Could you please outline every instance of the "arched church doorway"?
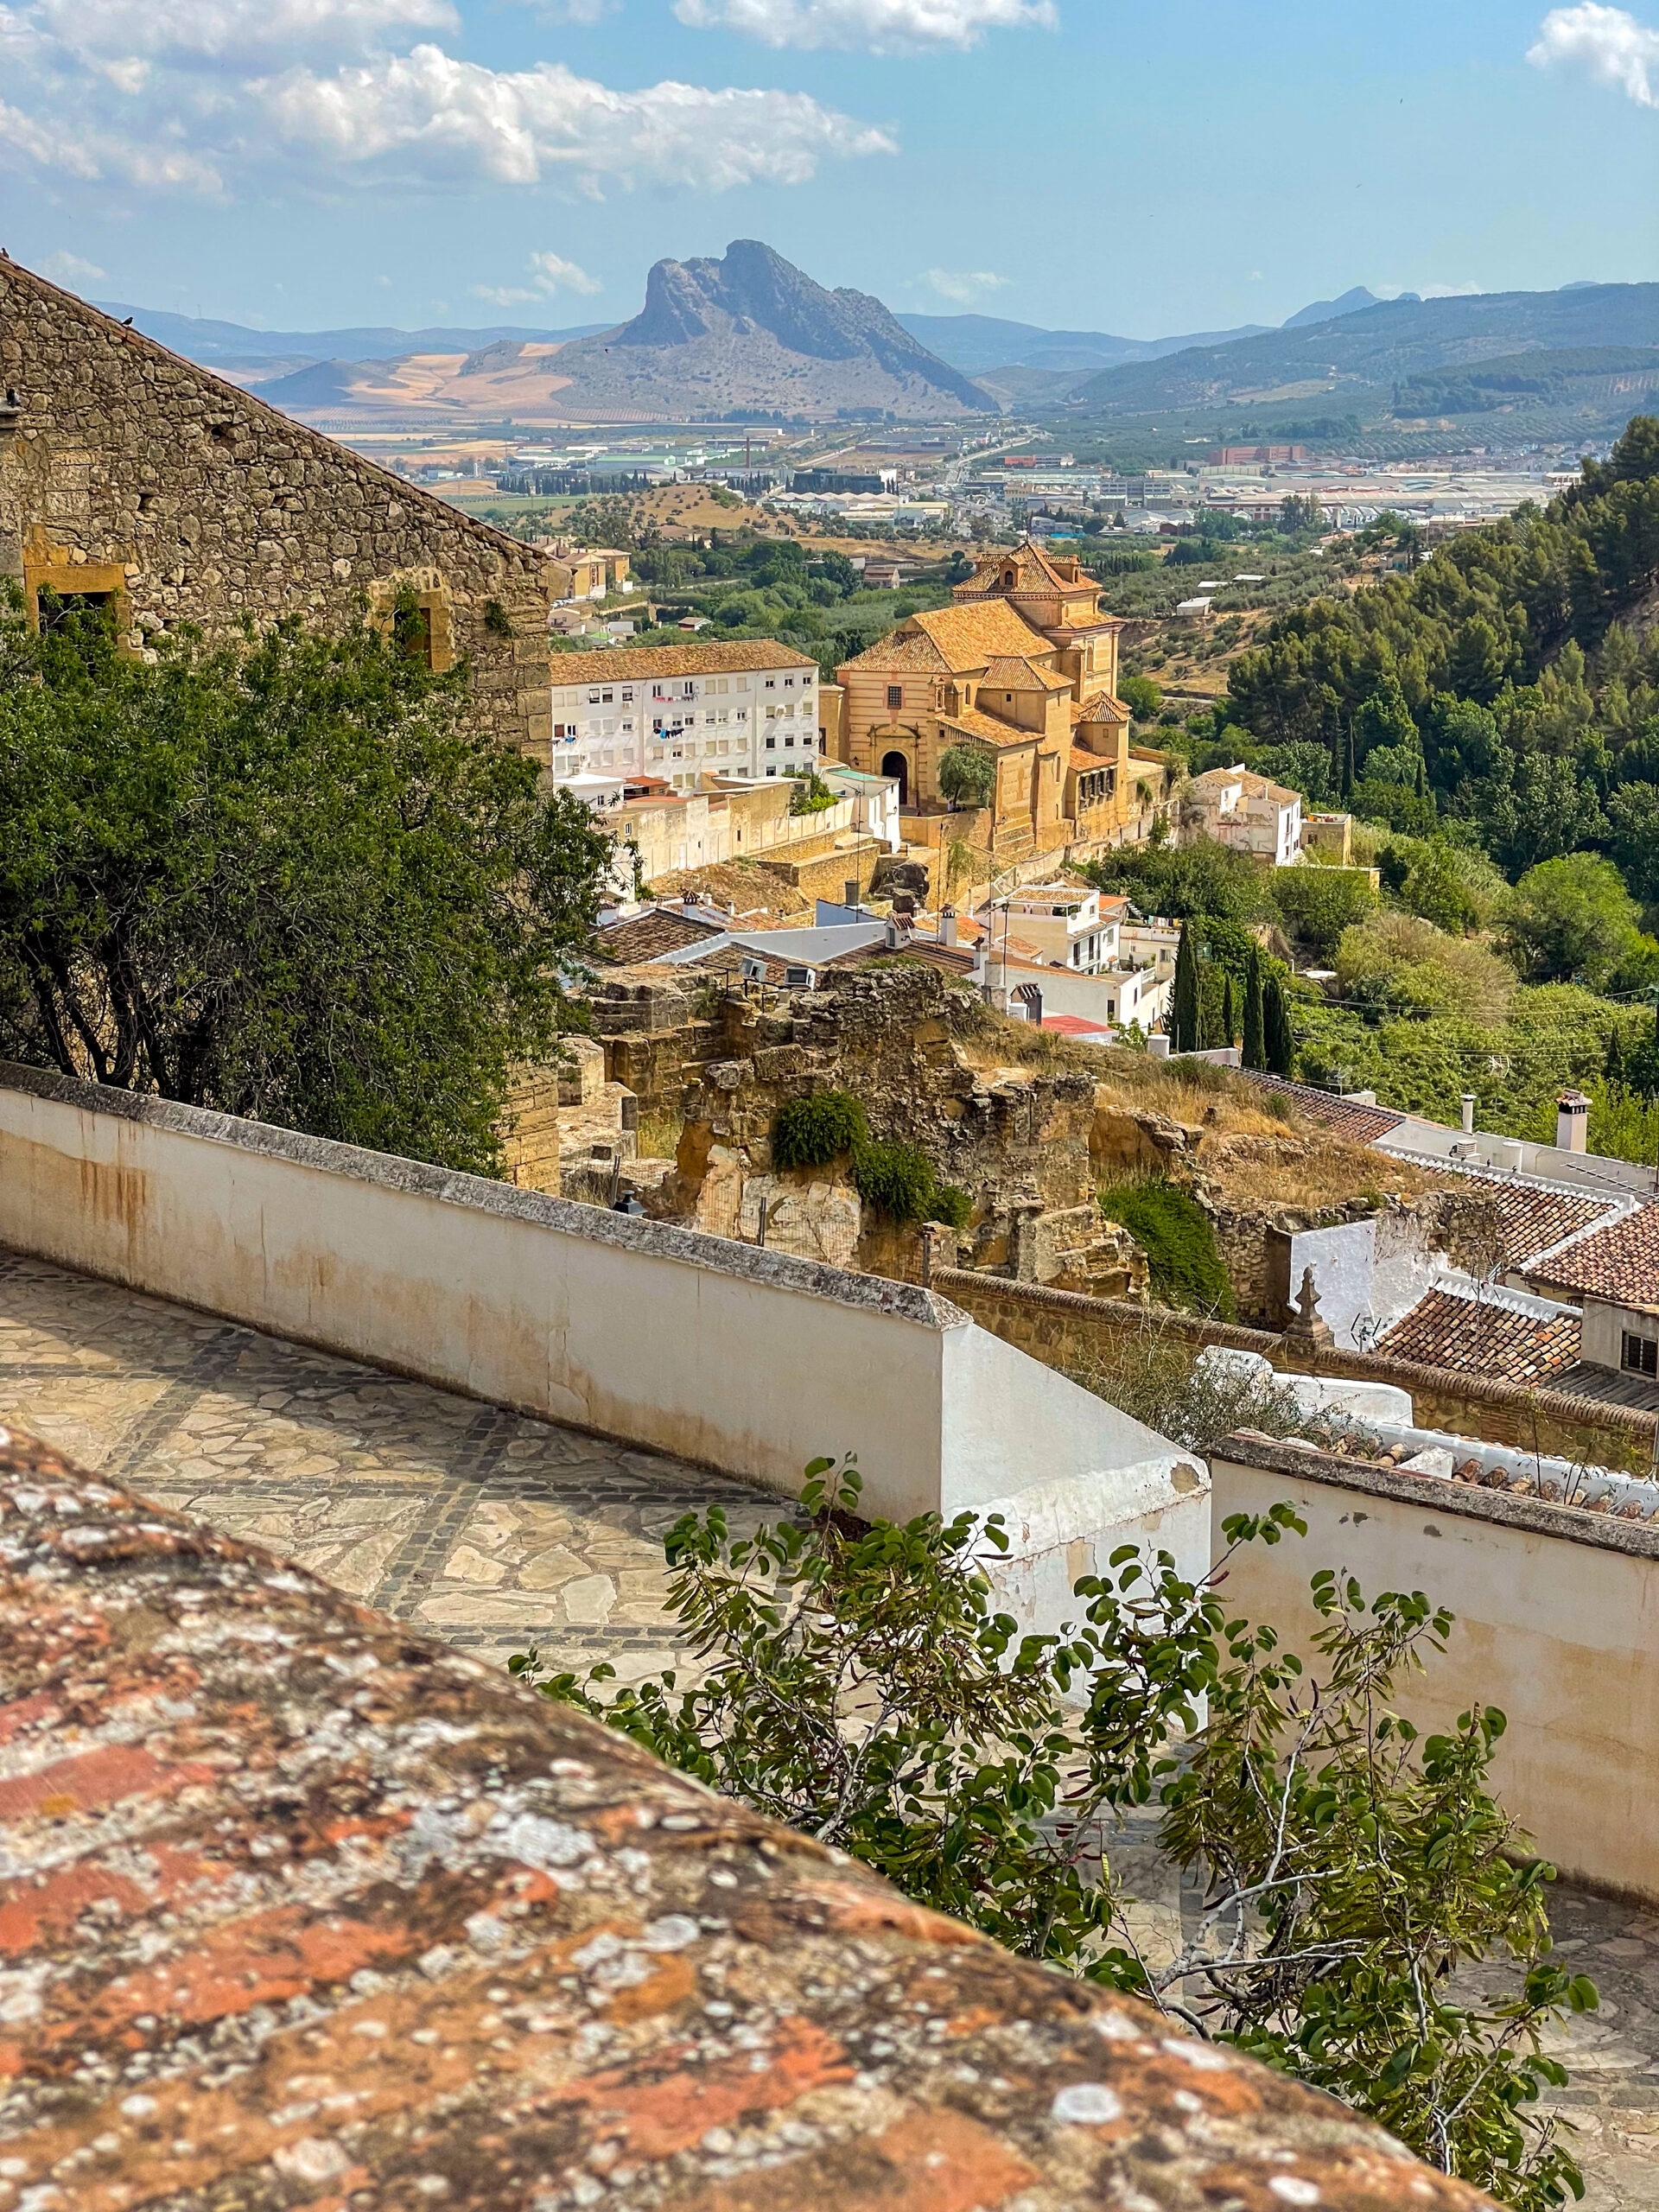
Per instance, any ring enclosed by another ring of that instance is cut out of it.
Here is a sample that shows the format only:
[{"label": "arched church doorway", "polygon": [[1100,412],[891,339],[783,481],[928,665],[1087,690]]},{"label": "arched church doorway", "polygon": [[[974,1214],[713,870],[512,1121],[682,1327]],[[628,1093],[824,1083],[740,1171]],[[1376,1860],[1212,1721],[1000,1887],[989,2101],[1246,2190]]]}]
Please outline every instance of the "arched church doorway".
[{"label": "arched church doorway", "polygon": [[906,755],[902,752],[893,751],[883,756],[880,766],[880,772],[883,777],[896,779],[899,788],[899,805],[903,807],[908,804],[908,762]]}]

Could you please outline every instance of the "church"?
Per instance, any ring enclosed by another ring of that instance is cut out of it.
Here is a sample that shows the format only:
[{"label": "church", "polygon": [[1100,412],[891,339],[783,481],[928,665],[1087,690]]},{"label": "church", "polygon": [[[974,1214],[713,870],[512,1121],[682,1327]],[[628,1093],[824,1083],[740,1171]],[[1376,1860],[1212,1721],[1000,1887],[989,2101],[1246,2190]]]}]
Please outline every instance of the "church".
[{"label": "church", "polygon": [[911,615],[896,630],[836,670],[842,696],[837,753],[851,766],[899,781],[902,806],[925,815],[949,810],[937,779],[941,756],[959,744],[983,748],[995,765],[993,799],[963,826],[1001,861],[1077,847],[1080,852],[1143,840],[1166,787],[1163,757],[1131,751],[1128,710],[1116,696],[1120,620],[1100,612],[1101,588],[1071,556],[1053,556],[1029,542],[982,560],[954,590],[950,607]]}]

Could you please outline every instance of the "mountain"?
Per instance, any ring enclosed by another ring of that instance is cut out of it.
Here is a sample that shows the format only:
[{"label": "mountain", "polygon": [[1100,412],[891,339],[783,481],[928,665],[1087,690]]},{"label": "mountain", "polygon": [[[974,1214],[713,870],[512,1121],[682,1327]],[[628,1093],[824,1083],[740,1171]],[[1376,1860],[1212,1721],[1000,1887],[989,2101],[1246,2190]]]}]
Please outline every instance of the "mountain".
[{"label": "mountain", "polygon": [[494,340],[522,340],[556,343],[591,334],[605,327],[594,322],[562,331],[503,326],[469,329],[438,327],[411,331],[375,327],[315,331],[271,331],[112,302],[95,302],[101,311],[121,321],[130,317],[138,331],[205,367],[284,365],[332,360],[393,360],[412,353],[469,353]]},{"label": "mountain", "polygon": [[617,328],[562,346],[557,360],[560,404],[590,415],[617,408],[677,416],[719,417],[738,410],[826,417],[871,409],[912,416],[995,411],[995,401],[907,330],[877,298],[850,289],[826,289],[760,241],[737,239],[721,259],[661,260],[648,273],[643,310]]},{"label": "mountain", "polygon": [[1014,366],[1082,372],[1136,360],[1153,359],[1190,346],[1225,342],[1259,333],[1269,327],[1250,324],[1230,329],[1141,340],[1088,330],[1054,330],[988,315],[968,314],[957,315],[905,315],[896,318],[906,330],[950,365],[973,376],[994,369]]},{"label": "mountain", "polygon": [[1294,320],[1279,331],[1105,370],[1074,388],[1071,404],[1109,414],[1135,414],[1281,401],[1333,400],[1348,409],[1361,395],[1420,375],[1539,349],[1565,350],[1659,345],[1659,283],[1592,286],[1544,293],[1511,292],[1425,300],[1408,297],[1363,305],[1309,326]]},{"label": "mountain", "polygon": [[[1287,318],[1281,327],[1288,329],[1325,322],[1382,302],[1381,298],[1364,286],[1356,286],[1333,300],[1315,302]],[[1414,292],[1402,292],[1395,296],[1400,300],[1414,302],[1421,297]]]}]

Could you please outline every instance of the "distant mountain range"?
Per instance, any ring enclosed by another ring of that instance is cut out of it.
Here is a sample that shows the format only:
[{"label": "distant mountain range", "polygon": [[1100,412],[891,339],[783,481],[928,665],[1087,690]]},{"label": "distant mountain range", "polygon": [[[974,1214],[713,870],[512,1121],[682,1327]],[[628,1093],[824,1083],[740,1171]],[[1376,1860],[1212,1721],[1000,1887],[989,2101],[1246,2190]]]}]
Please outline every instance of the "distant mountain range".
[{"label": "distant mountain range", "polygon": [[1659,283],[1573,286],[1562,291],[1496,293],[1428,300],[1410,297],[1365,302],[1326,321],[1308,324],[1299,315],[1281,329],[1212,346],[1197,346],[1160,359],[1111,366],[1072,385],[1071,404],[1110,414],[1135,414],[1287,401],[1339,401],[1434,372],[1529,352],[1659,346]]},{"label": "distant mountain range", "polygon": [[495,340],[561,341],[590,335],[606,326],[591,323],[557,332],[510,326],[467,328],[433,327],[412,331],[380,327],[353,327],[308,332],[259,330],[233,323],[133,307],[124,303],[99,302],[100,310],[121,321],[130,317],[143,334],[200,365],[210,367],[297,366],[329,359],[392,360],[413,353],[472,353]]},{"label": "distant mountain range", "polygon": [[[1056,372],[1085,372],[1164,356],[1193,347],[1220,346],[1268,333],[1274,327],[1250,323],[1225,330],[1192,333],[1149,340],[1135,340],[1095,331],[1052,329],[982,315],[905,315],[898,318],[904,327],[950,364],[973,376],[1017,366]],[[1313,302],[1287,319],[1285,329],[1326,321],[1379,303],[1378,296],[1362,285],[1333,300]],[[1419,296],[1414,293],[1400,296],[1413,302]]]},{"label": "distant mountain range", "polygon": [[1659,284],[1572,284],[1557,291],[1382,300],[1363,286],[1306,306],[1275,329],[1255,325],[1140,340],[1089,329],[1052,329],[988,315],[893,315],[877,298],[850,289],[828,290],[760,241],[735,240],[721,259],[661,260],[649,271],[642,311],[624,324],[548,330],[520,326],[273,332],[105,302],[106,311],[293,413],[342,425],[370,422],[461,429],[480,422],[539,425],[758,417],[950,419],[1008,409],[1124,416],[1301,405],[1406,419],[1477,410],[1599,407],[1610,416],[1650,400],[1659,349]]}]

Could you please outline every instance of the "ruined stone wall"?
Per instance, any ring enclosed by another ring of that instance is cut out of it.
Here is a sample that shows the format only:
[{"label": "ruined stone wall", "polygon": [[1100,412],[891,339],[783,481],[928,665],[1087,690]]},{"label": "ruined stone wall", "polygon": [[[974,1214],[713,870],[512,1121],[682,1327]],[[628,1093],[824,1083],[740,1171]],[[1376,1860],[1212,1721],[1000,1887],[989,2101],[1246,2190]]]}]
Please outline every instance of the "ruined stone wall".
[{"label": "ruined stone wall", "polygon": [[490,729],[544,764],[550,756],[548,597],[542,558],[0,257],[0,389],[15,390],[20,406],[13,424],[0,427],[0,571],[19,578],[31,595],[43,588],[99,595],[111,606],[127,649],[143,652],[157,634],[194,624],[212,639],[238,636],[242,620],[294,613],[326,626],[345,624],[362,607],[385,617],[400,587],[413,589],[425,611],[435,668],[469,659],[478,716]]}]

